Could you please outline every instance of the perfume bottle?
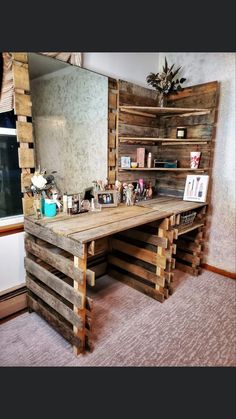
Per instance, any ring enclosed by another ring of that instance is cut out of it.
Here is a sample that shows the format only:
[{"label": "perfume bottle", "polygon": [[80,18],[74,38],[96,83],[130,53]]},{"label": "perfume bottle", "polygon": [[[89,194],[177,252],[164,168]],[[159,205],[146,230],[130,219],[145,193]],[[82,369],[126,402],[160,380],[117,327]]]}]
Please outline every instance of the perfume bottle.
[{"label": "perfume bottle", "polygon": [[152,167],[152,154],[150,151],[148,154],[147,163],[147,167],[150,168]]}]

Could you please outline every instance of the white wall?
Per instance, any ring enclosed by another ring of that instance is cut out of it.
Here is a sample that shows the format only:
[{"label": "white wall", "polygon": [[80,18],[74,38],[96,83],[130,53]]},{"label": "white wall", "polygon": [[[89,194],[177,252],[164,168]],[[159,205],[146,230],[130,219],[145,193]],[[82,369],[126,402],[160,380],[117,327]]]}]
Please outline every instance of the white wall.
[{"label": "white wall", "polygon": [[1,265],[0,270],[0,292],[7,289],[25,283],[24,258],[24,233],[22,232],[6,236],[0,237],[0,263]]},{"label": "white wall", "polygon": [[208,246],[208,254],[206,262],[221,269],[232,272],[236,272],[235,265],[236,256],[235,237],[236,224],[235,213],[235,103],[236,57],[236,53],[159,53],[159,59],[160,69],[163,64],[165,55],[169,64],[175,63],[176,67],[182,66],[181,75],[188,79],[183,86],[199,84],[212,81],[220,81],[220,90],[219,111],[216,134],[216,140],[213,172],[212,211],[210,234]]},{"label": "white wall", "polygon": [[146,77],[151,71],[155,72],[158,68],[158,53],[83,53],[83,67],[97,72],[111,77],[120,79],[132,82],[143,86],[148,87],[146,83]]}]

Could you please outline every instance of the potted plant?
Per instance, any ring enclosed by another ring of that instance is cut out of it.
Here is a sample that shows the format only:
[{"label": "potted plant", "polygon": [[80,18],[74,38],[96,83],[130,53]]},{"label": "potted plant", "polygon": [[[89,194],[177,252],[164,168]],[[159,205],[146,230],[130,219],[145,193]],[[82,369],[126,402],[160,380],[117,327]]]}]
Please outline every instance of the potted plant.
[{"label": "potted plant", "polygon": [[177,94],[180,91],[184,89],[180,85],[185,82],[186,78],[175,79],[181,67],[177,68],[174,72],[173,70],[175,63],[169,67],[166,57],[165,58],[165,64],[162,72],[155,73],[151,73],[147,76],[146,80],[148,84],[155,88],[158,92],[159,106],[164,106],[164,100],[167,95],[171,93]]}]

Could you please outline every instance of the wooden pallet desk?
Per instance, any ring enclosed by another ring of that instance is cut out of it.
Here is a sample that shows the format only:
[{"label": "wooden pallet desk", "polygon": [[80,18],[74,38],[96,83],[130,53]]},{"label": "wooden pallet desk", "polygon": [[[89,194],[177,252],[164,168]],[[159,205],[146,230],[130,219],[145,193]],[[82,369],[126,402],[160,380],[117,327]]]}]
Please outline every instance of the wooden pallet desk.
[{"label": "wooden pallet desk", "polygon": [[[93,300],[87,296],[86,283],[92,284],[96,270],[90,269],[89,264],[91,259],[107,255],[110,273],[132,286],[160,301],[164,301],[165,293],[165,271],[169,258],[169,241],[167,235],[159,238],[159,232],[167,232],[171,225],[172,211],[161,210],[136,206],[130,207],[120,206],[116,208],[103,209],[100,213],[89,213],[71,216],[61,214],[52,219],[48,218],[36,220],[31,216],[25,217],[25,243],[26,255],[25,259],[26,277],[26,282],[28,290],[28,302],[29,308],[37,312],[68,340],[73,344],[76,355],[92,347],[92,326]],[[125,245],[117,235],[128,232],[139,235],[138,239],[133,238],[129,239],[135,241],[131,244],[127,239]],[[151,228],[152,231],[143,232],[141,228]],[[134,275],[130,278],[123,272],[127,272]],[[160,249],[166,250],[166,254],[160,254]],[[133,260],[138,260],[139,264],[134,263]],[[120,265],[120,261],[126,264]]]},{"label": "wooden pallet desk", "polygon": [[[202,233],[206,204],[187,202],[171,197],[161,197],[130,207],[122,205],[116,208],[105,209],[97,213],[89,213],[73,216],[60,214],[53,218],[45,218],[41,220],[36,220],[31,216],[25,217],[25,247],[26,251],[25,266],[27,275],[26,282],[28,289],[28,302],[29,308],[35,311],[51,324],[54,328],[73,344],[76,355],[87,349],[92,349],[93,300],[87,296],[86,285],[95,285],[95,276],[107,272],[113,277],[161,302],[172,293],[173,270],[176,262],[177,267],[197,276],[199,272],[202,249]],[[197,212],[194,223],[189,226],[181,226],[180,219],[181,215],[193,210]]]}]

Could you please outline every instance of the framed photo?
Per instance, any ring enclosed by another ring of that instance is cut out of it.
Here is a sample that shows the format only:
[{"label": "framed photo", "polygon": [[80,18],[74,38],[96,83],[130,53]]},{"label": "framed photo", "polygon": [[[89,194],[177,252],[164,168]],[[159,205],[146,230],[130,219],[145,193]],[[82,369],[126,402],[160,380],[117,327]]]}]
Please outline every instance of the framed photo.
[{"label": "framed photo", "polygon": [[96,193],[95,195],[95,199],[97,199],[97,202],[103,207],[117,207],[118,203],[117,191],[113,190],[108,190],[104,191],[101,191]]},{"label": "framed photo", "polygon": [[130,157],[122,156],[121,159],[121,168],[130,168],[131,166],[131,159]]},{"label": "framed photo", "polygon": [[186,179],[184,195],[183,200],[187,201],[202,202],[206,202],[207,192],[208,187],[209,177],[208,175],[188,175]]}]

